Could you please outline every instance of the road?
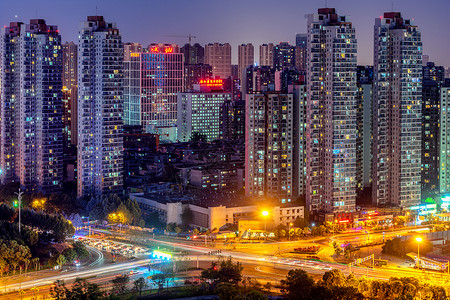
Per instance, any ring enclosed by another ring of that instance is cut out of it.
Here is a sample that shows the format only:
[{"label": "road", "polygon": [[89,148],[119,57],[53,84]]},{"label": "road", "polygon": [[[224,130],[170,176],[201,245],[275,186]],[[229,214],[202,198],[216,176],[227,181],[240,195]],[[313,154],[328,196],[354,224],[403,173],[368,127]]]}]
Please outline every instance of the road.
[{"label": "road", "polygon": [[[264,281],[276,282],[284,278],[290,269],[302,268],[314,276],[320,276],[325,272],[332,269],[338,269],[347,275],[352,273],[358,276],[367,276],[373,278],[386,280],[393,276],[404,277],[412,276],[419,277],[425,277],[436,276],[435,280],[444,282],[450,278],[446,275],[429,273],[413,269],[397,268],[376,268],[354,267],[350,268],[346,265],[330,262],[283,258],[276,253],[280,251],[280,247],[286,250],[299,244],[304,245],[310,243],[329,243],[329,238],[321,238],[314,240],[295,242],[259,244],[261,248],[254,251],[256,249],[247,249],[243,252],[229,249],[221,249],[221,255],[206,255],[215,249],[178,242],[148,238],[147,240],[153,244],[186,251],[188,255],[182,257],[192,262],[199,261],[203,266],[207,266],[209,262],[217,260],[219,256],[229,257],[244,264],[244,276],[254,277]],[[31,278],[25,279],[20,283],[6,284],[2,289],[9,292],[40,287],[39,293],[48,293],[52,283],[57,280],[63,280],[70,284],[76,277],[89,278],[89,282],[96,283],[102,285],[106,284],[118,274],[128,273],[129,271],[149,264],[150,258],[140,259],[135,261],[103,265],[103,254],[98,250],[98,258],[87,266],[44,278],[35,279]],[[341,240],[350,238],[354,239],[361,238],[364,234],[357,236],[342,236],[334,239]],[[406,234],[408,230],[404,231],[391,234]],[[28,291],[26,296],[31,297],[32,292]],[[278,248],[275,252],[271,250]]]}]

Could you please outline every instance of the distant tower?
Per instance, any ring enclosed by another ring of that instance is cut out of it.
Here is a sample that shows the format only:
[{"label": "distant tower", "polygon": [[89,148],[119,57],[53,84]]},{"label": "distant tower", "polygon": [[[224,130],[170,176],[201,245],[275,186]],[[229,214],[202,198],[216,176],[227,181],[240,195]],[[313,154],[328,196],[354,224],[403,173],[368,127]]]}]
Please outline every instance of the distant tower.
[{"label": "distant tower", "polygon": [[1,139],[0,168],[2,172],[0,176],[2,184],[19,181],[22,189],[27,192],[42,192],[47,194],[60,192],[63,175],[63,160],[62,99],[62,62],[61,37],[56,26],[46,24],[45,20],[39,19],[34,19],[28,24],[14,22],[3,29],[1,40],[1,100],[0,104],[1,118]]},{"label": "distant tower", "polygon": [[107,23],[102,16],[89,16],[86,22],[82,23],[79,34],[78,49],[78,81],[79,85],[78,94],[78,196],[102,195],[110,193],[123,194],[123,134],[122,130],[123,124],[123,47],[120,34],[115,23]]},{"label": "distant tower", "polygon": [[242,72],[244,72],[248,66],[252,66],[254,63],[254,48],[252,44],[251,43],[249,44],[245,44],[239,45],[238,50],[238,77],[240,80],[243,75],[242,76]]},{"label": "distant tower", "polygon": [[227,43],[223,44],[215,43],[211,44],[205,45],[205,64],[209,65],[213,68],[212,71],[214,77],[218,77],[224,79],[228,78],[232,75],[231,66],[231,45]]},{"label": "distant tower", "polygon": [[262,66],[266,66],[273,67],[273,56],[274,58],[273,51],[274,45],[271,43],[267,44],[260,45],[260,54],[259,65]]},{"label": "distant tower", "polygon": [[422,48],[421,35],[413,20],[404,19],[399,12],[384,13],[382,18],[375,19],[374,36],[374,80],[373,103],[373,166],[372,171],[373,193],[372,200],[374,204],[387,204],[408,207],[420,203],[421,195],[421,130],[422,116],[421,109],[422,91]]}]

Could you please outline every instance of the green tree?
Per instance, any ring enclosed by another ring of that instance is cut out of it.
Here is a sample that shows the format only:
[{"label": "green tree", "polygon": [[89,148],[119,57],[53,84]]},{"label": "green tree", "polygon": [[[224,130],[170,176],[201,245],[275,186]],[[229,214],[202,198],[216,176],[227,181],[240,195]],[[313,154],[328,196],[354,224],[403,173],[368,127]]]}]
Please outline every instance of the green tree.
[{"label": "green tree", "polygon": [[89,253],[84,243],[80,241],[76,241],[72,244],[75,254],[75,258],[79,259],[83,259],[89,256]]},{"label": "green tree", "polygon": [[182,231],[182,229],[181,228],[177,226],[176,228],[175,226],[175,231],[177,234],[178,236]]},{"label": "green tree", "polygon": [[124,274],[126,275],[119,275],[114,278],[111,282],[113,285],[113,291],[115,291],[119,294],[124,294],[127,289],[127,284],[128,284],[130,279],[128,275]]},{"label": "green tree", "polygon": [[294,300],[311,299],[311,295],[315,286],[315,282],[312,277],[308,275],[306,271],[299,269],[295,269],[289,271],[286,279],[281,281],[282,289],[288,298]]},{"label": "green tree", "polygon": [[143,295],[142,294],[142,292],[148,285],[145,279],[146,278],[141,277],[133,281],[134,289],[137,292],[139,292],[139,296]]},{"label": "green tree", "polygon": [[61,266],[59,267],[61,268],[67,261],[66,257],[64,255],[60,254],[57,258],[56,261],[57,265]]}]

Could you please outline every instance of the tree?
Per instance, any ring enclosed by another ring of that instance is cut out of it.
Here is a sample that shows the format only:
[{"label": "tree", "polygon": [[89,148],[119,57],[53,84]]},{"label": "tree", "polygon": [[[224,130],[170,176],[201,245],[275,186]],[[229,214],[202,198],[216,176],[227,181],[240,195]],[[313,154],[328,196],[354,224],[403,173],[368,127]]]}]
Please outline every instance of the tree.
[{"label": "tree", "polygon": [[311,294],[315,286],[315,282],[313,278],[308,275],[306,271],[299,269],[295,269],[289,271],[286,279],[281,281],[282,289],[289,299],[295,300],[298,299],[310,299]]},{"label": "tree", "polygon": [[76,252],[74,251],[72,247],[67,247],[69,248],[64,249],[62,253],[68,262],[74,261],[76,257]]},{"label": "tree", "polygon": [[40,263],[40,261],[39,257],[36,257],[32,259],[32,263],[34,266],[36,271],[37,271]]},{"label": "tree", "polygon": [[119,275],[114,278],[111,282],[113,285],[113,291],[115,291],[119,294],[124,294],[127,289],[127,284],[129,283],[129,279],[130,280],[128,275],[124,274],[125,275]]},{"label": "tree", "polygon": [[344,286],[346,282],[346,278],[344,274],[339,270],[338,269],[334,269],[329,271],[325,272],[322,278],[323,281],[326,286],[335,286],[340,287]]},{"label": "tree", "polygon": [[89,253],[84,243],[80,241],[76,241],[72,244],[75,254],[75,258],[80,259],[81,259],[85,258],[89,256]]},{"label": "tree", "polygon": [[182,231],[182,229],[181,228],[177,226],[176,228],[175,226],[175,231],[177,234],[178,236]]},{"label": "tree", "polygon": [[174,232],[177,225],[175,224],[177,223],[168,223],[166,226],[166,230],[169,232]]},{"label": "tree", "polygon": [[167,289],[171,280],[172,282],[173,278],[173,274],[168,272],[166,273],[158,273],[151,276],[151,280],[159,287],[159,290],[163,288],[164,285],[167,285]]},{"label": "tree", "polygon": [[137,279],[133,282],[134,288],[134,290],[137,292],[139,292],[139,296],[143,295],[142,294],[142,292],[148,285],[146,281],[143,277],[141,277]]},{"label": "tree", "polygon": [[67,261],[66,257],[64,255],[60,254],[57,258],[56,262],[60,267],[61,268]]},{"label": "tree", "polygon": [[57,280],[51,288],[50,293],[51,297],[58,300],[77,300],[81,299],[92,300],[97,300],[102,298],[103,294],[97,284],[93,284],[86,281],[86,279],[76,278],[73,284],[71,289],[67,288],[63,280]]},{"label": "tree", "polygon": [[219,283],[215,289],[215,291],[221,300],[236,300],[241,298],[239,294],[239,292],[238,288],[234,285],[230,283],[221,282],[223,283]]}]

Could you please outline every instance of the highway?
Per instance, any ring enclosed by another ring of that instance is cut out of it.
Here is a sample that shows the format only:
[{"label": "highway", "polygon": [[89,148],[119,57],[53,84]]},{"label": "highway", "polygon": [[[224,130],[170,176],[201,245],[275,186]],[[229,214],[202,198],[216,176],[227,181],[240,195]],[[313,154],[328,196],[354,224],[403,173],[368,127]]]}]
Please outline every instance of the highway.
[{"label": "highway", "polygon": [[[186,251],[190,254],[176,258],[188,260],[193,264],[197,261],[201,262],[201,267],[207,267],[210,261],[216,261],[219,256],[226,257],[231,256],[233,260],[243,263],[244,269],[244,276],[254,277],[264,281],[276,282],[284,278],[289,270],[299,268],[303,269],[317,278],[327,271],[333,269],[338,269],[347,275],[352,273],[358,276],[366,276],[373,278],[386,280],[393,276],[404,277],[419,277],[428,278],[433,277],[436,282],[447,282],[449,278],[447,274],[435,273],[428,273],[414,269],[386,267],[381,268],[353,267],[332,262],[285,258],[260,249],[269,247],[262,247],[255,252],[254,249],[248,249],[244,252],[227,249],[221,249],[220,255],[206,255],[215,249],[178,242],[148,238],[150,243]],[[20,283],[9,284],[2,287],[3,291],[10,292],[40,287],[40,293],[48,292],[51,285],[57,280],[63,280],[70,284],[76,277],[88,278],[90,282],[105,285],[117,275],[126,273],[136,268],[149,266],[150,258],[138,259],[134,261],[104,265],[103,252],[89,248],[90,251],[95,251],[99,257],[87,266],[44,278],[34,279],[25,279]],[[299,243],[303,245],[313,242],[310,240],[291,243],[271,243],[274,247],[283,246],[290,247]],[[361,238],[364,234],[358,236],[331,237],[337,241],[346,240],[350,237],[354,239]],[[327,243],[330,238],[317,238],[314,242]],[[408,230],[391,234],[406,234]],[[268,246],[271,244],[258,244]],[[26,294],[31,295],[31,291]]]}]

